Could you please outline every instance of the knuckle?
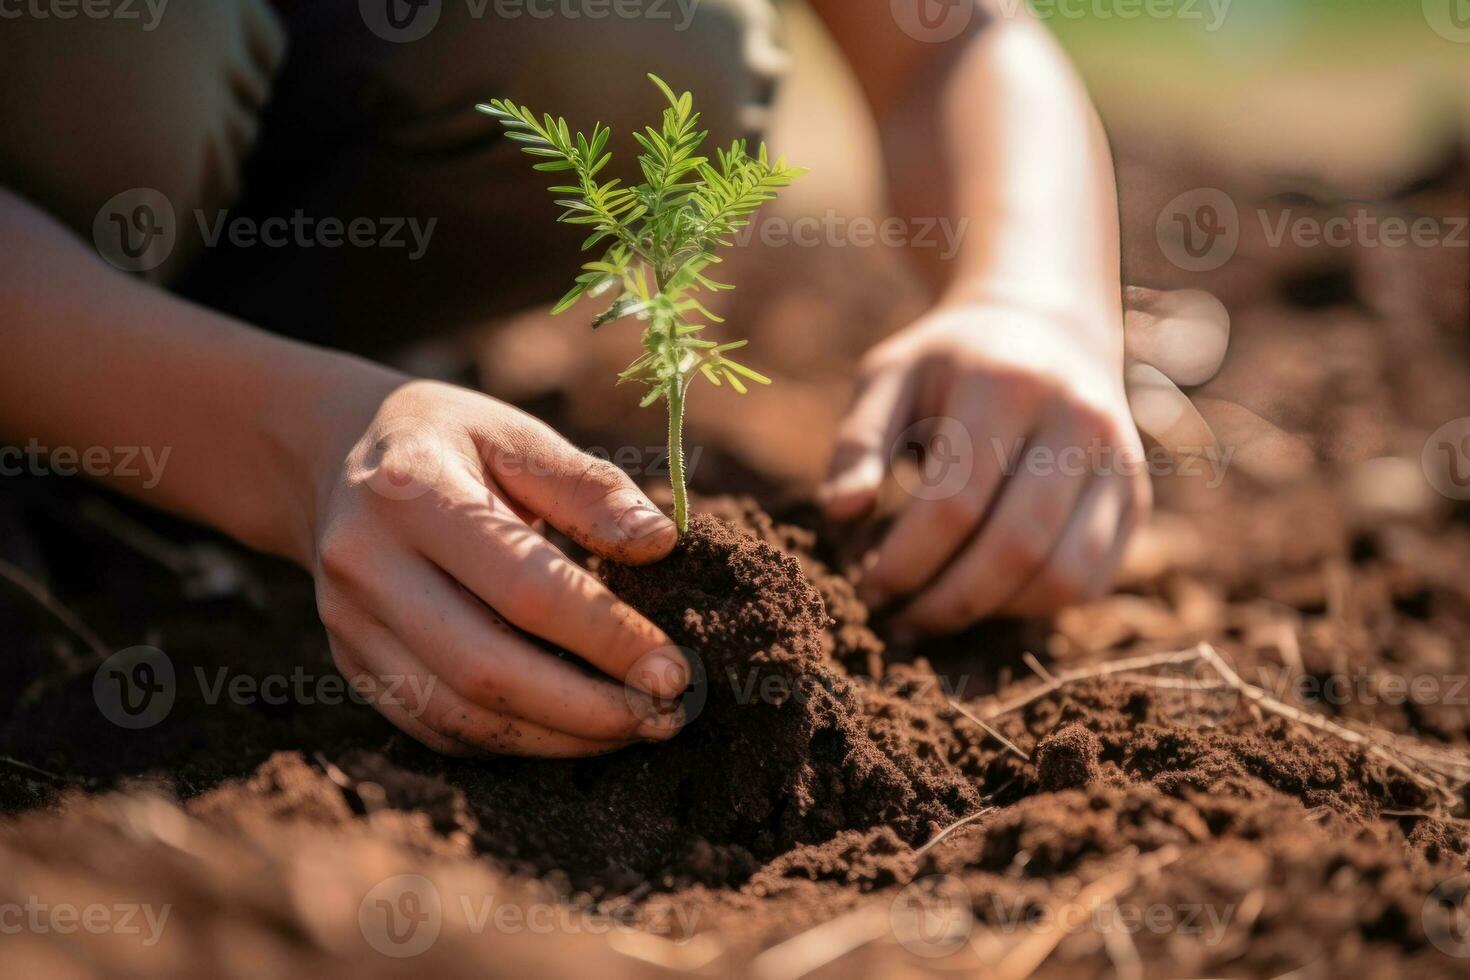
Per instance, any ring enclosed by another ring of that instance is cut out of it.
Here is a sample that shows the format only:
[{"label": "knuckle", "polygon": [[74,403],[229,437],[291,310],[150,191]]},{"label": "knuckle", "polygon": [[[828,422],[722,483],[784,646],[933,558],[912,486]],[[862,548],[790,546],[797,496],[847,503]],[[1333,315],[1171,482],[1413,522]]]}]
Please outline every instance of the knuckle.
[{"label": "knuckle", "polygon": [[432,710],[423,718],[425,726],[438,735],[466,747],[477,744],[482,740],[463,711],[451,709]]},{"label": "knuckle", "polygon": [[329,650],[334,667],[343,678],[350,682],[353,677],[360,672],[360,668],[352,657],[334,637],[329,637]]},{"label": "knuckle", "polygon": [[1013,368],[1005,368],[997,371],[993,376],[993,381],[1001,396],[1009,403],[1029,408],[1037,408],[1056,392],[1058,386],[1055,380],[1049,376],[1036,371]]},{"label": "knuckle", "polygon": [[363,552],[363,535],[345,522],[328,527],[318,541],[317,556],[318,567],[328,581],[355,582],[359,580],[366,564],[366,556]]},{"label": "knuckle", "polygon": [[[358,618],[351,605],[331,590],[319,590],[317,602],[318,616],[327,632],[334,636],[345,636],[350,634],[356,625]],[[346,658],[334,649],[334,661],[338,663],[339,669]]]},{"label": "knuckle", "polygon": [[895,335],[879,343],[867,351],[859,361],[856,367],[855,377],[860,384],[870,382],[897,362],[899,345],[902,341],[900,335]]},{"label": "knuckle", "polygon": [[503,704],[507,699],[505,685],[500,673],[491,662],[477,659],[461,671],[450,686],[469,702],[487,707]]},{"label": "knuckle", "polygon": [[503,594],[494,605],[496,611],[523,629],[536,632],[538,627],[548,622],[556,612],[554,599],[549,588],[540,578],[531,574],[522,574],[510,579]]},{"label": "knuckle", "polygon": [[579,456],[579,465],[573,465],[563,477],[565,497],[578,509],[589,509],[597,506],[617,494],[638,493],[630,478],[618,467],[609,461],[585,454]]}]

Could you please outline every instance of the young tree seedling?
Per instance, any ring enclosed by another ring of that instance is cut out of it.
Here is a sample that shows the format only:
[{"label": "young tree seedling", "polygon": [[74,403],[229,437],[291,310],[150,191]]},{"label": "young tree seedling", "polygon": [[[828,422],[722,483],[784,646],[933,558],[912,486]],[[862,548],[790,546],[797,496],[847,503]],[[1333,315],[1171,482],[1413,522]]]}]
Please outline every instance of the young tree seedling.
[{"label": "young tree seedling", "polygon": [[648,76],[669,101],[660,126],[632,135],[644,151],[638,158],[645,182],[625,187],[619,179],[601,182],[598,176],[613,158],[606,150],[611,132],[597,123],[589,134],[571,132],[564,118],[538,117],[528,108],[500,98],[476,108],[496,118],[527,154],[542,159],[533,169],[549,173],[570,172],[578,183],[550,187],[564,211],[557,220],[593,229],[582,250],[607,245],[602,258],[585,264],[572,289],[554,306],[553,313],[565,312],[584,295],[615,294],[609,306],[592,320],[593,329],[629,316],[644,320],[643,353],[620,373],[618,383],[637,382],[648,386],[642,406],[665,400],[668,414],[668,448],[675,520],[681,533],[688,529],[688,511],[682,438],[685,403],[691,381],[700,374],[718,387],[725,381],[742,396],[747,390],[743,380],[769,385],[770,379],[731,358],[729,353],[746,345],[747,340],[719,343],[702,337],[708,321],[724,322],[695,298],[697,292],[734,289],[705,275],[706,268],[719,262],[717,248],[730,245],[729,236],[749,224],[750,215],[806,170],[788,166],[783,158],[771,163],[764,143],[753,157],[742,139],[717,152],[715,162],[697,154],[706,138],[689,92],[678,95],[656,75]]}]

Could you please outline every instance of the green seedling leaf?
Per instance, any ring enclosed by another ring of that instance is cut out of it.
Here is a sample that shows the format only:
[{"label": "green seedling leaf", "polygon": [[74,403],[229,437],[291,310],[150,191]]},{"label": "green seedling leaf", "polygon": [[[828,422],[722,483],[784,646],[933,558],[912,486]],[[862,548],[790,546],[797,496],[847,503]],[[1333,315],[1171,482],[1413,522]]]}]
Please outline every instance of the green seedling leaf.
[{"label": "green seedling leaf", "polygon": [[[535,171],[575,174],[575,183],[560,183],[550,188],[561,211],[558,221],[592,228],[582,244],[583,252],[606,245],[602,258],[586,263],[574,286],[552,309],[559,315],[586,295],[618,290],[610,305],[591,320],[594,329],[631,316],[645,321],[640,356],[618,375],[618,383],[646,384],[643,407],[665,400],[669,417],[669,455],[676,521],[681,531],[687,529],[687,494],[684,483],[682,433],[684,403],[691,381],[701,375],[713,385],[747,393],[746,381],[770,385],[771,379],[724,356],[747,345],[745,339],[721,343],[699,336],[709,324],[725,322],[692,294],[696,291],[723,292],[735,287],[703,275],[706,268],[721,261],[715,250],[729,245],[735,232],[747,226],[755,212],[805,171],[778,157],[773,164],[764,143],[752,155],[743,139],[716,150],[713,159],[699,152],[707,137],[689,92],[678,93],[657,75],[648,76],[667,102],[656,125],[630,134],[642,152],[637,160],[644,182],[625,188],[618,179],[601,184],[597,176],[611,163],[610,129],[597,122],[589,133],[573,132],[564,118],[537,114],[509,100],[493,99],[474,108],[500,121],[506,136],[537,161]],[[708,322],[690,322],[690,313]]]}]

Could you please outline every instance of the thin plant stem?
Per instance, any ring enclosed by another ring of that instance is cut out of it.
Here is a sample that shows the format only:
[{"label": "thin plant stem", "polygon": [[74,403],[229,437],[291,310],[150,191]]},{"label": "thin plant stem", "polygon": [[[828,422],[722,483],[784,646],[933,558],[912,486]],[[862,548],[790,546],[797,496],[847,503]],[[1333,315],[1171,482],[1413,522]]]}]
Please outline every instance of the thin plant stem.
[{"label": "thin plant stem", "polygon": [[674,379],[668,390],[667,403],[669,422],[668,445],[670,478],[674,505],[674,519],[680,534],[686,533],[688,529],[688,506],[684,467],[684,455],[682,442],[685,396],[688,381],[682,375]]}]

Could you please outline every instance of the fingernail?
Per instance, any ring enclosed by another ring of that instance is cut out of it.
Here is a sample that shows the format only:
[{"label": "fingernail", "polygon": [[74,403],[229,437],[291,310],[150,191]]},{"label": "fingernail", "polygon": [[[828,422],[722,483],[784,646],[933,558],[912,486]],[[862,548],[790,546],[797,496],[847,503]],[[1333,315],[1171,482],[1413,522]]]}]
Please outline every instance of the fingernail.
[{"label": "fingernail", "polygon": [[828,506],[840,502],[845,498],[861,494],[867,489],[857,474],[849,472],[841,475],[823,485],[818,492],[819,502]]},{"label": "fingernail", "polygon": [[619,529],[628,540],[639,540],[669,531],[674,526],[672,520],[656,509],[647,505],[640,505],[627,509],[620,518],[618,523]]},{"label": "fingernail", "polygon": [[677,698],[685,692],[689,684],[689,667],[681,657],[666,653],[657,653],[647,658],[642,667],[640,680],[654,696],[668,698]]},{"label": "fingernail", "polygon": [[656,716],[647,719],[640,725],[639,733],[647,738],[660,741],[668,739],[679,732],[683,727],[685,720],[684,712],[681,706],[676,705],[666,713],[661,710]]}]

